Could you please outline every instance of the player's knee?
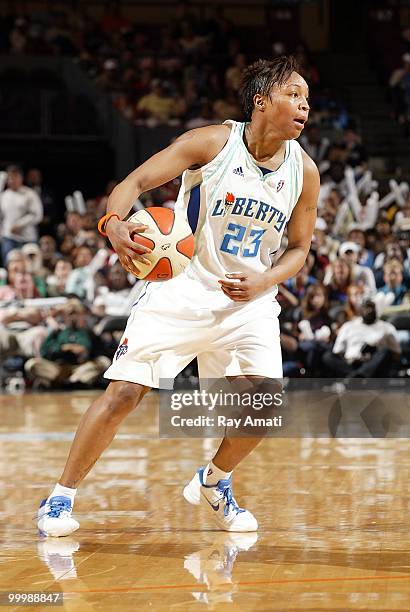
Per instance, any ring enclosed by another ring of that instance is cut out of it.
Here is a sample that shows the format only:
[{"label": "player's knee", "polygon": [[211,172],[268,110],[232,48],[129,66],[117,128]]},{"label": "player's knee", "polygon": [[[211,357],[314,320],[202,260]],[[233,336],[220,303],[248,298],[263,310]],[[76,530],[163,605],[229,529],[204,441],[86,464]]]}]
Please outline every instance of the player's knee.
[{"label": "player's knee", "polygon": [[108,417],[114,419],[123,418],[137,406],[145,394],[149,390],[148,388],[138,384],[125,381],[115,381],[109,385],[105,393],[105,406]]}]

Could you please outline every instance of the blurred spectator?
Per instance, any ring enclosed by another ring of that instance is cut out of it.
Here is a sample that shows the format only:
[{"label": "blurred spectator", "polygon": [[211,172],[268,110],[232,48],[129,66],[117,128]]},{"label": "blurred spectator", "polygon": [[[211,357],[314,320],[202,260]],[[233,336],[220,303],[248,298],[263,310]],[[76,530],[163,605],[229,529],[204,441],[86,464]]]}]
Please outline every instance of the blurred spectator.
[{"label": "blurred spectator", "polygon": [[383,268],[385,284],[378,291],[385,294],[393,293],[394,297],[393,305],[400,305],[402,302],[404,297],[408,291],[408,287],[403,282],[403,267],[400,261],[393,259],[384,264]]},{"label": "blurred spectator", "polygon": [[204,100],[200,109],[197,114],[197,116],[187,121],[185,125],[186,129],[190,130],[196,128],[203,127],[207,125],[220,123],[220,120],[216,118],[214,113],[212,104],[211,104],[210,100]]},{"label": "blurred spectator", "polygon": [[120,3],[119,1],[108,1],[106,5],[104,13],[100,21],[100,26],[103,31],[108,34],[118,32],[122,30],[126,29],[130,27],[130,23],[127,18],[123,16]]},{"label": "blurred spectator", "polygon": [[340,303],[344,304],[347,300],[347,288],[353,283],[353,277],[350,264],[344,259],[339,257],[328,266],[324,280],[324,285],[328,287],[329,291],[329,299],[331,303],[340,304]]},{"label": "blurred spectator", "polygon": [[119,68],[117,60],[113,58],[105,60],[103,64],[103,72],[96,78],[95,82],[102,90],[106,91],[110,91],[119,90],[120,88]]},{"label": "blurred spectator", "polygon": [[355,242],[348,241],[341,244],[339,248],[339,257],[347,261],[350,266],[352,277],[354,283],[364,287],[368,296],[374,295],[376,288],[374,275],[372,271],[369,267],[358,264],[360,248]]},{"label": "blurred spectator", "polygon": [[107,284],[99,288],[93,304],[93,312],[100,317],[109,316],[126,316],[130,311],[133,303],[136,299],[136,296],[139,292],[143,283],[137,282],[133,288],[129,281],[127,273],[118,261],[105,270],[107,277]]},{"label": "blurred spectator", "polygon": [[317,279],[309,275],[309,267],[306,261],[301,270],[293,277],[287,280],[284,284],[287,289],[296,297],[300,300],[304,296],[309,285],[313,285],[317,283]]},{"label": "blurred spectator", "polygon": [[165,93],[163,85],[159,79],[155,79],[152,83],[151,92],[140,99],[137,104],[138,116],[147,120],[147,124],[152,126],[154,125],[169,123],[171,119],[175,119],[179,117],[185,109],[181,100],[177,100]]},{"label": "blurred spectator", "polygon": [[[0,301],[7,301],[31,299],[40,297],[40,293],[35,285],[33,277],[24,269],[13,270],[13,276],[8,278],[8,284],[4,286],[0,286]],[[14,263],[13,265],[20,268],[20,264]]]},{"label": "blurred spectator", "polygon": [[301,301],[301,307],[297,313],[296,317],[298,321],[299,337],[299,349],[302,354],[302,359],[307,369],[307,374],[313,376],[320,375],[320,371],[321,355],[327,350],[331,337],[331,319],[328,313],[328,307],[329,307],[326,288],[322,284],[310,285]]},{"label": "blurred spectator", "polygon": [[38,244],[34,243],[28,243],[22,246],[21,252],[25,255],[26,259],[26,268],[28,272],[38,279],[44,280],[48,274],[48,271],[43,264],[43,258],[41,250]]},{"label": "blurred spectator", "polygon": [[[329,307],[326,287],[320,283],[308,286],[305,294],[302,299],[300,308],[297,310],[296,319],[298,322],[307,321],[312,332],[319,330],[324,326],[330,326],[332,322],[328,312]],[[304,339],[303,332],[298,338]]]},{"label": "blurred spectator", "polygon": [[40,347],[47,333],[46,328],[40,325],[35,325],[28,329],[21,330],[13,329],[9,329],[0,322],[0,360],[10,356],[30,357],[39,356],[40,352]]},{"label": "blurred spectator", "polygon": [[242,53],[236,54],[234,65],[230,67],[226,70],[225,77],[225,81],[226,85],[230,90],[234,91],[238,91],[240,86],[243,71],[247,65],[246,56]]},{"label": "blurred spectator", "polygon": [[49,333],[41,345],[40,352],[41,357],[29,359],[25,364],[25,371],[30,378],[47,387],[55,383],[66,381],[73,384],[78,383],[90,384],[94,382],[110,364],[110,360],[104,356],[95,357],[92,346],[97,346],[94,334],[87,328],[86,308],[77,300],[70,300],[64,310],[63,323]]},{"label": "blurred spectator", "polygon": [[46,287],[43,278],[33,275],[28,271],[30,268],[30,263],[27,257],[22,251],[16,250],[12,250],[9,254],[5,277],[0,280],[0,300],[6,301],[38,297],[44,297],[46,294]]},{"label": "blurred spectator", "polygon": [[63,296],[66,292],[66,287],[73,268],[71,261],[67,259],[62,258],[57,260],[55,266],[53,274],[48,276],[46,280],[47,284],[47,295],[50,297],[54,297]]},{"label": "blurred spectator", "polygon": [[364,298],[364,288],[353,284],[348,286],[347,291],[347,301],[345,305],[343,310],[344,320],[343,322],[351,320],[361,315],[361,309]]},{"label": "blurred spectator", "polygon": [[392,95],[393,109],[395,117],[399,122],[405,124],[410,122],[410,53],[406,52],[402,57],[402,66],[393,71],[389,81],[389,85],[391,89]]},{"label": "blurred spectator", "polygon": [[362,305],[362,316],[347,322],[340,328],[332,351],[326,352],[323,357],[323,361],[327,368],[337,377],[368,377],[387,376],[392,363],[399,357],[401,350],[394,326],[387,322],[377,319],[376,307],[373,301],[367,299]]},{"label": "blurred spectator", "polygon": [[3,265],[7,264],[7,256],[9,251],[22,245],[28,242],[36,242],[37,238],[37,226],[41,222],[43,215],[43,211],[41,201],[35,191],[23,185],[23,174],[20,168],[16,166],[9,166],[7,169],[7,189],[0,194],[0,215],[1,223],[0,232],[1,236]]},{"label": "blurred spectator", "polygon": [[309,123],[300,138],[300,143],[304,149],[320,168],[321,163],[325,158],[330,142],[328,138],[321,136],[320,129],[318,125],[314,123]]},{"label": "blurred spectator", "polygon": [[61,256],[61,254],[57,252],[57,248],[56,241],[52,236],[48,235],[43,235],[39,240],[39,244],[43,259],[43,265],[47,268],[48,272],[53,271],[57,261]]},{"label": "blurred spectator", "polygon": [[27,24],[25,19],[21,18],[17,18],[15,21],[14,26],[10,33],[9,39],[10,45],[10,50],[12,54],[21,54],[25,53],[27,46],[28,42],[27,37]]},{"label": "blurred spectator", "polygon": [[347,236],[347,241],[355,243],[359,246],[360,250],[358,254],[358,264],[372,268],[374,261],[374,254],[372,250],[366,248],[366,234],[361,228],[352,226]]},{"label": "blurred spectator", "polygon": [[346,154],[346,164],[354,168],[359,166],[364,168],[368,158],[367,152],[362,143],[360,135],[356,131],[353,124],[352,124],[346,128],[343,138]]},{"label": "blurred spectator", "polygon": [[394,229],[395,231],[410,229],[410,198],[409,196],[404,205],[396,214],[394,220]]},{"label": "blurred spectator", "polygon": [[108,252],[104,249],[100,249],[93,258],[92,250],[86,246],[80,246],[75,251],[73,260],[74,268],[68,279],[66,287],[66,293],[76,295],[81,299],[93,300],[95,287],[94,276],[99,269],[104,265]]},{"label": "blurred spectator", "polygon": [[180,46],[183,52],[187,56],[192,55],[199,51],[204,41],[203,37],[196,34],[191,24],[185,21],[181,22],[181,34],[178,40]]},{"label": "blurred spectator", "polygon": [[214,102],[213,109],[216,118],[222,122],[227,119],[240,120],[242,116],[242,112],[239,106],[238,101],[237,95],[233,89],[229,89],[224,92],[224,96],[218,99]]},{"label": "blurred spectator", "polygon": [[56,212],[55,199],[51,191],[48,187],[44,187],[42,172],[37,168],[30,168],[26,173],[26,180],[25,178],[26,185],[35,191],[41,200],[43,208],[43,217],[39,228],[41,233],[52,231],[52,230],[56,223]]},{"label": "blurred spectator", "polygon": [[407,257],[407,253],[403,250],[398,242],[394,239],[386,244],[385,250],[378,254],[375,260],[374,264],[376,283],[379,288],[382,284],[382,275],[383,277],[382,268],[385,263],[392,260],[398,260],[406,271],[407,278],[409,274],[409,261]]}]

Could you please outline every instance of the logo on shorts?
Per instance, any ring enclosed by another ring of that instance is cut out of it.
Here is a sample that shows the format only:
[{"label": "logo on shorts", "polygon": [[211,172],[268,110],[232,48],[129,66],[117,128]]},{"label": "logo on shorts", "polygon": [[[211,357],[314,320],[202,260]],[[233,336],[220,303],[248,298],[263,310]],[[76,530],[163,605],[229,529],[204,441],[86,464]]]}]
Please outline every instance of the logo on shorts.
[{"label": "logo on shorts", "polygon": [[126,337],[120,345],[119,345],[115,354],[115,360],[117,360],[122,356],[126,354],[128,350],[128,340]]},{"label": "logo on shorts", "polygon": [[277,185],[276,191],[278,192],[283,188],[284,184],[284,180],[280,180]]}]

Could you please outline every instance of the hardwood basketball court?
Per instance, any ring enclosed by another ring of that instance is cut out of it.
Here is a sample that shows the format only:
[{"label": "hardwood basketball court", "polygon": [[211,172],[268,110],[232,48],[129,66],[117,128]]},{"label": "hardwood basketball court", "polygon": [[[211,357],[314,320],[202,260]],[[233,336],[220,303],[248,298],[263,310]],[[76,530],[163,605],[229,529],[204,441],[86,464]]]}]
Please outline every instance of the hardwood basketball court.
[{"label": "hardwood basketball court", "polygon": [[306,611],[387,610],[409,610],[410,595],[409,508],[410,463],[407,439],[266,439],[235,473],[234,489],[237,500],[255,514],[261,526],[258,534],[233,534],[216,532],[206,513],[187,504],[181,494],[182,486],[191,478],[196,468],[210,458],[216,439],[159,439],[155,393],[148,394],[141,407],[125,421],[115,441],[80,487],[74,512],[82,527],[70,537],[41,539],[37,533],[35,517],[39,501],[46,496],[61,472],[78,420],[96,393],[92,392],[0,396],[1,410],[0,442],[1,522],[2,537],[0,591],[63,592],[65,610],[217,610],[222,606],[234,610],[302,610]]}]

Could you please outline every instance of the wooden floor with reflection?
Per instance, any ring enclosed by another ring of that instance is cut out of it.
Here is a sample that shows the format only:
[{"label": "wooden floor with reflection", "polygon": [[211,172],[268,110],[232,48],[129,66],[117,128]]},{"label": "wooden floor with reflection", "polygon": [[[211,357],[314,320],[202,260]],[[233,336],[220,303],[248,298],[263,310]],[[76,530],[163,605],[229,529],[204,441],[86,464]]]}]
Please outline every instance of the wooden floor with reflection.
[{"label": "wooden floor with reflection", "polygon": [[218,441],[206,439],[158,439],[157,415],[152,406],[156,394],[149,394],[141,407],[125,421],[116,440],[80,487],[74,512],[82,527],[70,537],[42,539],[38,536],[34,518],[39,501],[46,496],[60,473],[78,420],[95,394],[91,392],[11,396],[0,396],[1,415],[0,436],[0,476],[1,514],[0,591],[63,591],[65,610],[215,610],[225,608],[235,610],[373,611],[410,610],[410,471],[409,441],[404,439],[266,439],[235,473],[234,490],[238,501],[256,515],[261,529],[257,534],[229,534],[216,531],[202,510],[188,505],[181,496],[181,488],[199,466],[209,458]]}]

